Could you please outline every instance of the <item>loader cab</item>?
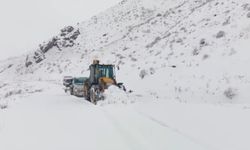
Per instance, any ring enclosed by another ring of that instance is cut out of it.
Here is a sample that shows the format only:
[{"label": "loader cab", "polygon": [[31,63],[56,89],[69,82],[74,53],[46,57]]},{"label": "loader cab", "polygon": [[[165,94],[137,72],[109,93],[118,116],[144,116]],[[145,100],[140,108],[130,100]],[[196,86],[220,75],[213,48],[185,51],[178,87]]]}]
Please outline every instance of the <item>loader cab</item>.
[{"label": "loader cab", "polygon": [[91,84],[99,84],[98,81],[101,77],[107,77],[105,78],[115,79],[114,66],[115,65],[103,65],[97,64],[93,64],[91,65],[90,66],[90,75],[89,79]]}]

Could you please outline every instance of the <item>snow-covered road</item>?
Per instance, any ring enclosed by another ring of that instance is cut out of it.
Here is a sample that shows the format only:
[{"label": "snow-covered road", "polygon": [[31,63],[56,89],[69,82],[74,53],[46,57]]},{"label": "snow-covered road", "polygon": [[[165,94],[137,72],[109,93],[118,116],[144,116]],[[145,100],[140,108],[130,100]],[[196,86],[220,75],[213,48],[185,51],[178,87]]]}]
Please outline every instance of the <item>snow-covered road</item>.
[{"label": "snow-covered road", "polygon": [[0,110],[0,150],[80,150],[84,149],[91,150],[184,150],[201,150],[205,149],[210,150],[233,150],[237,149],[242,150],[250,148],[248,140],[250,137],[250,121],[248,121],[250,113],[249,107],[245,106],[230,106],[198,105],[171,103],[164,101],[148,101],[127,105],[120,105],[114,104],[102,106],[95,106],[81,98],[74,97],[67,95],[61,90],[51,90],[48,92],[38,93],[28,97],[24,97],[18,100],[12,105],[8,109]]}]

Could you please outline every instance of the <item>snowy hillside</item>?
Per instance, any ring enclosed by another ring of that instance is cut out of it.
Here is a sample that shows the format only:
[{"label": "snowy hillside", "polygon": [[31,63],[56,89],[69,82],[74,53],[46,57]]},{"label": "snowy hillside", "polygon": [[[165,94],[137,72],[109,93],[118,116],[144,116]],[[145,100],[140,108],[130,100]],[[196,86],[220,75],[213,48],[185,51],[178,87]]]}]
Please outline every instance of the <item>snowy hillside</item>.
[{"label": "snowy hillside", "polygon": [[3,84],[5,83],[6,77],[11,80],[61,80],[63,75],[88,75],[88,67],[94,58],[98,58],[103,63],[111,63],[117,65],[120,69],[117,73],[118,80],[123,82],[132,90],[149,94],[158,97],[186,102],[248,102],[249,94],[247,91],[250,87],[250,75],[246,66],[250,61],[249,57],[248,46],[250,31],[250,3],[246,0],[178,0],[174,1],[166,0],[123,0],[120,4],[92,18],[73,27],[67,27],[61,30],[59,35],[40,45],[36,51],[21,57],[8,60],[0,63],[0,72]]},{"label": "snowy hillside", "polygon": [[[74,26],[68,26],[60,30],[58,34],[22,56],[0,61],[0,149],[9,150],[45,150],[67,150],[71,149],[78,150],[86,149],[95,150],[168,150],[204,150],[250,150],[249,140],[250,136],[249,130],[250,99],[250,72],[247,66],[250,62],[249,44],[250,40],[250,2],[246,0],[124,0],[115,6],[102,13]],[[115,64],[117,81],[124,83],[127,89],[133,91],[125,93],[114,86],[105,91],[104,95],[106,99],[98,102],[96,106],[81,98],[71,96],[63,91],[62,80],[64,75],[81,76],[89,76],[88,68],[93,59],[99,59],[101,63]]]}]

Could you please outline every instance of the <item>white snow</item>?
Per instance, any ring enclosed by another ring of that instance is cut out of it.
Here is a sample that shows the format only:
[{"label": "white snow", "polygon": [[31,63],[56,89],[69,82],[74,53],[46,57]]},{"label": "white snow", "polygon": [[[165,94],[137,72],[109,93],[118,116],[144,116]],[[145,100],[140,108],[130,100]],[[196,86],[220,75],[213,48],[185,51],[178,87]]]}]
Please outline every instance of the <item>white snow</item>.
[{"label": "white snow", "polygon": [[[113,150],[118,149],[155,150],[153,149],[161,150],[172,149],[179,150],[183,149],[198,150],[223,150],[233,150],[237,149],[244,150],[248,150],[250,146],[248,141],[250,134],[248,118],[250,114],[250,105],[230,105],[184,104],[162,100],[142,100],[134,104],[126,105],[117,105],[117,103],[96,106],[88,102],[81,98],[73,97],[64,93],[60,86],[51,84],[52,89],[21,98],[21,97],[7,109],[0,110],[0,148],[6,150],[30,150],[34,149],[39,150],[52,150],[56,149],[65,150],[70,149]],[[124,96],[121,96],[126,100]]]},{"label": "white snow", "polygon": [[[59,49],[55,46],[44,54],[45,60],[35,64],[33,52],[0,62],[0,149],[8,150],[23,149],[27,150],[40,149],[52,150],[59,149],[83,149],[100,150],[107,149],[164,150],[168,149],[181,150],[200,150],[204,149],[213,150],[250,150],[249,138],[250,88],[250,73],[247,65],[250,63],[249,51],[250,29],[250,4],[248,0],[200,0],[192,1],[178,0],[174,1],[166,0],[123,0],[121,3],[90,19],[77,25],[74,30],[79,30],[81,34],[75,42],[76,46]],[[82,76],[89,76],[88,67],[96,57],[102,63],[115,64],[117,82],[123,82],[127,90],[127,93],[113,86],[104,92],[106,99],[98,102],[95,106],[81,98],[70,96],[63,92],[62,79],[63,75]],[[28,67],[24,66],[27,59],[34,63]]]}]

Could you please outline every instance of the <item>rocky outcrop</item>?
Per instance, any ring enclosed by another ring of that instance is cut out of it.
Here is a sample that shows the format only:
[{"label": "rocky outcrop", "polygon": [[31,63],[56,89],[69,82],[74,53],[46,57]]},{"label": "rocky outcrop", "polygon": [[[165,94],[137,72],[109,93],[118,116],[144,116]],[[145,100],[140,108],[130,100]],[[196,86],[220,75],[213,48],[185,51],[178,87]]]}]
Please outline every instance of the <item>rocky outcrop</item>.
[{"label": "rocky outcrop", "polygon": [[29,55],[26,57],[25,66],[28,67],[34,63],[39,63],[45,59],[45,54],[53,48],[55,47],[59,50],[61,51],[63,48],[72,47],[76,44],[75,40],[77,39],[80,34],[80,33],[79,29],[75,29],[75,28],[71,26],[68,26],[62,29],[61,30],[59,35],[54,37],[50,40],[49,41],[39,45],[39,48],[31,55]]}]

